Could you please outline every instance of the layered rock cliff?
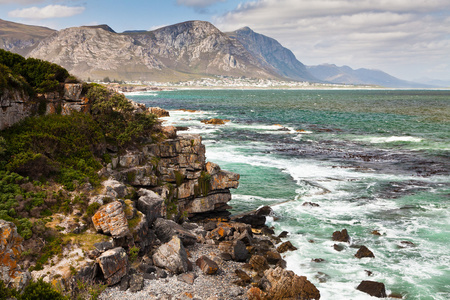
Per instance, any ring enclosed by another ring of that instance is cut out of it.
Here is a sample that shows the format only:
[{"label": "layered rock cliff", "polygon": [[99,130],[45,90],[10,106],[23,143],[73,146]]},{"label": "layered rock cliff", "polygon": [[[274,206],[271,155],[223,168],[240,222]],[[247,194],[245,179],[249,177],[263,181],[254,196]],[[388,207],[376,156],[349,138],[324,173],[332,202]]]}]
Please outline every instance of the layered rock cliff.
[{"label": "layered rock cliff", "polygon": [[59,113],[63,115],[67,115],[74,111],[88,112],[90,107],[88,98],[81,97],[82,88],[82,84],[64,84],[62,93],[59,92],[55,92],[40,94],[35,98],[31,97],[21,89],[5,89],[0,96],[0,130],[2,130],[13,125],[30,116],[38,114],[48,114]]}]

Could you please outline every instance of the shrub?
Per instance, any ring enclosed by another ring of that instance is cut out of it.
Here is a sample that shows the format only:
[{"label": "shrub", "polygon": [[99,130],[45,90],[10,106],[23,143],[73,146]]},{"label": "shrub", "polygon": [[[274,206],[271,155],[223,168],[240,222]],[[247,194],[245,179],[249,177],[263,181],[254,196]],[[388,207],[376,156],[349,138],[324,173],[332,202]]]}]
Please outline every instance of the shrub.
[{"label": "shrub", "polygon": [[42,278],[41,278],[36,281],[31,281],[25,288],[23,294],[19,295],[17,299],[20,300],[64,300],[69,299],[64,296],[52,287],[53,286],[49,283],[44,282]]}]

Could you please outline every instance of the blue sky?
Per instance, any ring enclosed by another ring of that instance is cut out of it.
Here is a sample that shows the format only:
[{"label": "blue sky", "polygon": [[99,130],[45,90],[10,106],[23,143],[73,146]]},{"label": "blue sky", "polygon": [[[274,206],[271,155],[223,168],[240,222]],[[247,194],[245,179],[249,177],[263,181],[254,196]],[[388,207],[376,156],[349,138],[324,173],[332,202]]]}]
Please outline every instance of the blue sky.
[{"label": "blue sky", "polygon": [[358,68],[380,69],[400,78],[411,80],[423,77],[450,80],[450,0],[166,0],[162,1],[74,0],[0,0],[0,19],[28,24],[45,26],[56,29],[85,25],[107,24],[117,31],[144,29],[148,30],[189,20],[200,20],[209,21],[223,31],[231,31],[247,25],[257,32],[276,39],[284,46],[292,50],[298,59],[306,65],[330,63]]}]

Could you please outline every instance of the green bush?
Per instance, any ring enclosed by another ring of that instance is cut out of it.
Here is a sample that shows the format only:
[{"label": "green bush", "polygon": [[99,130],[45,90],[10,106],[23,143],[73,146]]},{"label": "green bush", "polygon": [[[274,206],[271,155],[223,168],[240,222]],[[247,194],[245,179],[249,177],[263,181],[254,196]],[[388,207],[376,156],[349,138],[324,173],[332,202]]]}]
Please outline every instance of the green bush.
[{"label": "green bush", "polygon": [[25,288],[23,293],[17,297],[17,300],[64,300],[69,299],[53,288],[51,284],[44,282],[42,278],[35,281],[31,281]]}]

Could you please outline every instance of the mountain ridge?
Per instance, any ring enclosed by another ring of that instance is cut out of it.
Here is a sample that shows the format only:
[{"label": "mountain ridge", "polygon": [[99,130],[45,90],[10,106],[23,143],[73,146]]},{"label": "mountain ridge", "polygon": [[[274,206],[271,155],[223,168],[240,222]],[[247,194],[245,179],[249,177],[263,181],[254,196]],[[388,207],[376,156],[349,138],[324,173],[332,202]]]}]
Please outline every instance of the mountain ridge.
[{"label": "mountain ridge", "polygon": [[397,88],[435,88],[436,85],[417,83],[399,79],[379,70],[359,69],[355,70],[349,67],[326,64],[315,66],[306,66],[296,58],[292,51],[284,47],[274,39],[255,32],[247,26],[232,32],[222,32],[209,22],[196,20],[183,22],[148,31],[142,30],[130,30],[120,33],[115,32],[111,27],[105,24],[101,25],[73,27],[57,31],[49,28],[15,23],[0,19],[0,48],[26,56],[47,60],[65,67],[71,73],[83,79],[101,80],[107,77],[118,80],[135,81],[153,81],[166,82],[195,80],[206,77],[224,76],[263,79],[286,80],[341,84],[372,85]]}]

